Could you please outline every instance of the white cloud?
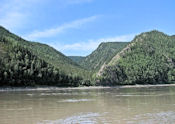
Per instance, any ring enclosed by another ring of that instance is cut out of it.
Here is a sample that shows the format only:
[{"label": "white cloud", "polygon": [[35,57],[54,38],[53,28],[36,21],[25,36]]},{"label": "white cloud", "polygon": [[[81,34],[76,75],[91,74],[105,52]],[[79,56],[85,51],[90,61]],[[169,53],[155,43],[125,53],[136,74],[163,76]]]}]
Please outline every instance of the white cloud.
[{"label": "white cloud", "polygon": [[[33,15],[31,10],[35,7],[41,4],[48,3],[46,2],[51,2],[53,1],[45,0],[2,0],[0,3],[0,24],[8,29],[13,30],[14,32],[14,30],[22,27],[22,28],[27,25],[30,20],[32,19]],[[61,4],[59,5],[62,6],[73,4],[88,3],[94,1],[92,0],[58,0],[59,1],[55,0],[56,1]]]},{"label": "white cloud", "polygon": [[9,12],[8,14],[1,18],[0,19],[0,25],[1,25],[9,29],[13,29],[19,27],[21,25],[22,25],[23,22],[20,20],[24,20],[25,17],[23,16],[24,15],[18,12]]},{"label": "white cloud", "polygon": [[5,0],[7,1],[2,1],[0,5],[0,25],[1,25],[11,30],[16,30],[14,29],[19,28],[23,26],[24,26],[24,25],[28,19],[29,15],[28,16],[29,12],[29,7],[31,10],[31,7],[35,4],[41,0]]},{"label": "white cloud", "polygon": [[97,16],[93,16],[89,17],[77,20],[67,23],[66,23],[55,28],[52,28],[41,31],[34,31],[31,33],[25,36],[23,36],[27,39],[32,40],[36,40],[38,38],[51,37],[65,31],[65,30],[78,28],[84,24],[90,22],[91,22],[97,19],[99,17]]},{"label": "white cloud", "polygon": [[129,35],[113,36],[115,37],[102,38],[94,40],[89,40],[86,42],[82,42],[70,44],[61,44],[56,42],[54,43],[50,43],[49,45],[62,52],[65,53],[72,51],[72,52],[79,51],[84,51],[88,53],[89,53],[96,49],[100,43],[105,42],[117,42],[115,41],[122,42],[130,41],[134,38],[135,34],[127,34]]}]

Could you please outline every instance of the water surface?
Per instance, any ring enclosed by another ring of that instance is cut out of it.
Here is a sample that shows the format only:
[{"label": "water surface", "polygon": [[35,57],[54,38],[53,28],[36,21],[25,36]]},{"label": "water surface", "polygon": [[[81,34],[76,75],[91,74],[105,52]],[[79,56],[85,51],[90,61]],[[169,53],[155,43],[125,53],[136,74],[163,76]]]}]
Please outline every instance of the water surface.
[{"label": "water surface", "polygon": [[22,91],[0,92],[0,124],[75,124],[79,123],[86,124],[97,124],[99,123],[112,124],[173,124],[175,121],[175,87],[171,86],[171,87],[132,88],[124,88],[94,89],[75,89],[44,91]]}]

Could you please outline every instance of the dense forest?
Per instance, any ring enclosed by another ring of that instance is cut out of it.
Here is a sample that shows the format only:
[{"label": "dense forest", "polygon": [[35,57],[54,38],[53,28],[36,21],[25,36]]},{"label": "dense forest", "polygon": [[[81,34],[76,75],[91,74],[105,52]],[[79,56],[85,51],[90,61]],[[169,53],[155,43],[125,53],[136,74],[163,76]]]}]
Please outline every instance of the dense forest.
[{"label": "dense forest", "polygon": [[114,56],[111,60],[99,73],[100,77],[99,76],[100,82],[104,85],[118,85],[123,84],[121,85],[130,84],[142,84],[173,83],[175,80],[175,38],[171,36],[169,36],[161,32],[156,31],[153,31],[149,32],[143,33],[135,37],[133,41],[126,47],[120,52]]},{"label": "dense forest", "polygon": [[99,70],[102,65],[109,62],[113,56],[122,50],[128,43],[129,42],[104,42],[100,44],[97,49],[80,61],[79,62],[78,64],[85,68],[95,72]]},{"label": "dense forest", "polygon": [[69,58],[60,52],[49,46],[48,45],[35,42],[31,42],[27,41],[16,35],[10,32],[4,28],[0,26],[0,37],[4,37],[8,39],[13,40],[13,42],[20,44],[23,47],[29,50],[30,50],[30,52],[51,65],[52,65],[56,68],[57,68],[61,71],[67,74],[73,75],[76,76],[78,75],[83,77],[85,78],[89,78],[91,74],[90,72],[80,67],[77,63],[73,61]]},{"label": "dense forest", "polygon": [[68,56],[70,59],[78,64],[86,57],[80,56]]},{"label": "dense forest", "polygon": [[1,41],[1,55],[4,55],[0,57],[0,69],[1,67],[0,74],[0,86],[25,86],[44,85],[67,86],[79,86],[81,83],[82,78],[81,78],[77,76],[73,77],[65,74],[59,71],[59,69],[55,68],[51,65],[40,59],[36,56],[31,53],[30,51],[25,48],[21,47],[20,44],[13,44],[13,40],[5,39],[7,38],[2,38]]},{"label": "dense forest", "polygon": [[77,56],[66,56],[60,52],[49,46],[41,43],[27,41],[16,35],[10,32],[4,28],[0,26],[0,86],[34,86],[38,85],[61,86],[80,86],[103,85],[117,85],[140,84],[150,84],[175,83],[175,36],[169,36],[161,32],[155,30],[150,32],[146,32],[136,36],[131,42],[105,42],[100,44],[96,50],[89,55],[85,57]]},{"label": "dense forest", "polygon": [[62,54],[54,49],[46,45],[38,43],[30,42],[26,41],[19,37],[11,33],[2,27],[0,27],[0,86],[26,86],[43,85],[66,86],[90,85],[89,81],[91,73],[82,68],[67,57]]}]

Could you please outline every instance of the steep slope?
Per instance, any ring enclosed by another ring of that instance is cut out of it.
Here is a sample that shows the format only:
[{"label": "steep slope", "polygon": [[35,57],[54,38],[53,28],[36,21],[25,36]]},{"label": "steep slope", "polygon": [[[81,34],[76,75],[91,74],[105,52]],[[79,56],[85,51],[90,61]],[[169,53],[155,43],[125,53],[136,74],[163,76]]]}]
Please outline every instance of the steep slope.
[{"label": "steep slope", "polygon": [[16,36],[16,35],[11,33],[7,30],[4,28],[0,26],[0,37],[4,37],[8,40],[13,40],[17,45],[17,43],[21,45],[25,48],[27,49],[33,54],[37,56],[41,59],[45,61],[61,71],[62,72],[71,75],[78,75],[86,77],[90,74],[89,72],[81,68],[78,64],[74,62],[69,58],[64,55],[53,48],[47,45],[39,43],[34,42],[30,42],[25,40],[20,37]]},{"label": "steep slope", "polygon": [[127,42],[103,42],[105,43],[101,43],[98,48],[94,51],[88,56],[86,57],[81,61],[80,60],[80,65],[85,68],[91,70],[96,71],[104,64],[109,62],[112,57],[122,49],[129,43]]},{"label": "steep slope", "polygon": [[22,86],[41,85],[45,85],[68,86],[90,85],[88,79],[91,79],[91,72],[88,71],[82,68],[76,63],[61,53],[52,48],[47,45],[34,42],[30,42],[23,39],[9,32],[9,31],[2,27],[0,27],[0,86]]},{"label": "steep slope", "polygon": [[29,86],[40,85],[69,86],[78,86],[82,84],[82,80],[80,77],[76,76],[71,76],[64,73],[59,70],[52,65],[41,59],[37,56],[35,55],[28,49],[19,43],[12,39],[9,39],[5,37],[0,37],[0,55],[1,53],[0,60],[0,86]]},{"label": "steep slope", "polygon": [[106,85],[127,84],[146,84],[150,83],[152,84],[157,83],[161,83],[174,82],[175,80],[175,38],[171,36],[169,36],[161,32],[154,30],[154,31],[143,33],[135,37],[133,41],[124,48],[123,50],[116,54],[106,66],[100,69],[101,70],[97,73],[101,76],[100,78],[102,83]]},{"label": "steep slope", "polygon": [[79,64],[85,57],[79,56],[68,56],[71,60]]}]

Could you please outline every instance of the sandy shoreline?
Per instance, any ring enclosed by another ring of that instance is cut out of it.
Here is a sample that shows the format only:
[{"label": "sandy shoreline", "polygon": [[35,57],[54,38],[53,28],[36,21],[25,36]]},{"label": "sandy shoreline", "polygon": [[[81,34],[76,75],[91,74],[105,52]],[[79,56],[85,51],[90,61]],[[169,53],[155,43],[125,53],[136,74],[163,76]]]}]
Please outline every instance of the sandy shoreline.
[{"label": "sandy shoreline", "polygon": [[78,89],[76,90],[91,89],[100,89],[115,88],[135,88],[150,87],[160,87],[175,86],[175,84],[159,84],[155,85],[130,85],[114,86],[98,86],[82,87],[2,87],[0,88],[0,92],[11,91],[42,91],[57,90],[72,90],[76,89],[74,90]]}]

